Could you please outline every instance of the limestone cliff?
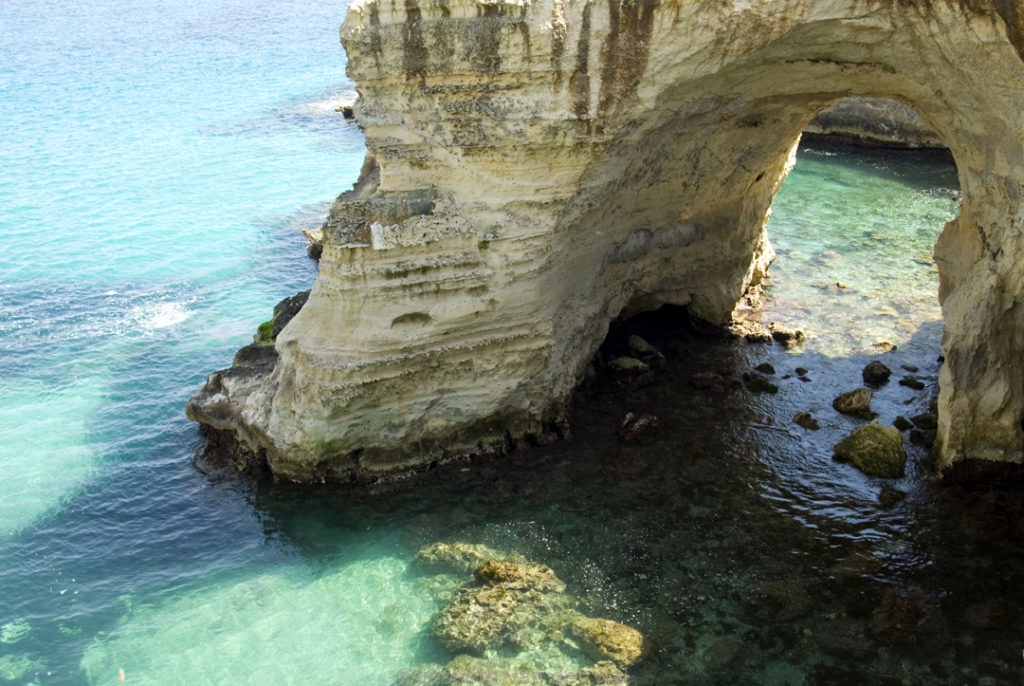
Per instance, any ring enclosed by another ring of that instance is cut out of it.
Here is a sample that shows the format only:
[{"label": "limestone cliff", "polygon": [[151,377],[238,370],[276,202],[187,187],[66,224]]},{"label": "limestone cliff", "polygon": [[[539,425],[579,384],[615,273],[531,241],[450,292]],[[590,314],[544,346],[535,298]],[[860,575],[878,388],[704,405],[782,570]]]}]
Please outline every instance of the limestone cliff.
[{"label": "limestone cliff", "polygon": [[910,105],[956,157],[964,196],[961,215],[947,225],[936,248],[946,326],[939,437],[943,459],[1022,460],[1024,408],[1024,269],[1024,71],[1021,10],[1015,0],[937,0],[911,3],[892,0],[609,0],[601,3],[570,0],[356,0],[340,33],[360,96],[354,114],[366,133],[367,161],[359,184],[337,200],[326,225],[321,270],[306,306],[277,337],[278,361],[215,375],[187,406],[190,417],[236,436],[242,448],[265,457],[277,476],[299,480],[369,476],[463,453],[493,451],[564,430],[565,405],[582,371],[615,316],[674,302],[711,321],[726,322],[745,289],[760,279],[773,256],[764,229],[773,196],[787,172],[799,134],[818,111],[847,96],[887,98]]}]

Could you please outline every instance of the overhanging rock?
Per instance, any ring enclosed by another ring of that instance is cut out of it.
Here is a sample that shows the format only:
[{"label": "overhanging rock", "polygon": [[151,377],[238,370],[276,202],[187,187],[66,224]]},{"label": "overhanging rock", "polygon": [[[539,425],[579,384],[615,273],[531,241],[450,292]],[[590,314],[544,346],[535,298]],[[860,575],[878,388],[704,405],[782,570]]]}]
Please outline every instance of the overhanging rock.
[{"label": "overhanging rock", "polygon": [[788,171],[799,134],[819,110],[846,96],[887,98],[908,104],[951,150],[957,162],[964,199],[960,215],[946,226],[936,247],[946,331],[939,408],[939,448],[944,464],[969,458],[1020,462],[1024,445],[1024,266],[1024,19],[1018,3],[994,0],[905,3],[891,0],[712,2],[674,0],[489,2],[464,0],[398,3],[358,0],[350,8],[341,35],[360,96],[354,111],[367,136],[367,161],[356,189],[339,197],[325,227],[321,269],[307,304],[276,339],[277,362],[217,375],[188,404],[187,413],[267,462],[278,477],[297,480],[371,477],[459,454],[500,451],[519,441],[563,431],[567,399],[614,317],[672,302],[705,319],[725,323],[743,292],[762,277],[773,256],[764,231],[771,200]]}]

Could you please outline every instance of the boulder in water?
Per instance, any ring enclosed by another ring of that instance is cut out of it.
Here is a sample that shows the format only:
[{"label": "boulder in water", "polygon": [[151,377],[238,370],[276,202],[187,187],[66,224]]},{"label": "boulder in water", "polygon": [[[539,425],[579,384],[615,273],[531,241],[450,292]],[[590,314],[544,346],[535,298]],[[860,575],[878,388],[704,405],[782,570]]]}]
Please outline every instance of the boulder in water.
[{"label": "boulder in water", "polygon": [[870,405],[873,396],[872,391],[866,388],[860,388],[843,394],[835,398],[832,405],[835,410],[843,414],[865,419],[872,419],[878,415],[870,410]]},{"label": "boulder in water", "polygon": [[835,460],[850,462],[867,474],[887,478],[896,478],[904,476],[907,457],[902,445],[903,439],[897,428],[884,426],[872,421],[871,424],[857,428],[833,448]]},{"label": "boulder in water", "polygon": [[598,619],[577,615],[571,619],[570,630],[575,638],[580,642],[591,657],[596,660],[610,660],[620,667],[624,668],[634,664],[641,659],[645,651],[644,639],[641,633],[632,627],[607,619]]}]

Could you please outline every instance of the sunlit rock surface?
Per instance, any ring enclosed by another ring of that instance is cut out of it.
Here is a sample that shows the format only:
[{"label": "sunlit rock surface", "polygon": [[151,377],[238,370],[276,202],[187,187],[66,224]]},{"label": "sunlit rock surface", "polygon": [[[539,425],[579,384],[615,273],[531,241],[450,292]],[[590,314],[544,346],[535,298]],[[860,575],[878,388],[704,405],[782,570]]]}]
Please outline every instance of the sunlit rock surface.
[{"label": "sunlit rock surface", "polygon": [[1019,352],[1024,346],[1024,126],[1024,17],[1019,3],[1006,0],[907,3],[888,0],[725,2],[501,2],[451,1],[391,3],[362,0],[351,5],[341,35],[360,96],[354,114],[366,133],[368,152],[361,180],[335,203],[325,227],[320,273],[307,304],[276,338],[277,363],[217,376],[188,403],[188,414],[268,464],[279,478],[299,480],[370,478],[458,455],[499,451],[566,433],[566,402],[613,318],[668,303],[687,306],[696,317],[723,324],[746,289],[760,280],[774,255],[764,232],[771,201],[791,164],[798,135],[820,110],[847,96],[887,98],[908,104],[955,155],[963,193],[962,213],[945,227],[936,247],[946,325],[937,444],[943,465],[968,458],[1020,462],[1024,443],[1024,371]]}]

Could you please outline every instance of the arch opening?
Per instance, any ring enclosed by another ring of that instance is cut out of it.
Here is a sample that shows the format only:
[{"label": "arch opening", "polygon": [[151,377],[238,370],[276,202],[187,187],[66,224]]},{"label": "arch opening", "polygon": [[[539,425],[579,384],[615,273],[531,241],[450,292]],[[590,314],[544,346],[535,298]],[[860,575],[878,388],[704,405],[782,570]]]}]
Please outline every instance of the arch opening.
[{"label": "arch opening", "polygon": [[[936,243],[945,226],[958,217],[961,197],[956,161],[940,139],[909,107],[892,100],[849,98],[833,103],[805,128],[796,156],[796,163],[774,198],[766,232],[776,254],[766,282],[763,319],[802,330],[809,336],[805,347],[827,355],[879,353],[914,342],[922,356],[927,350],[939,355],[942,314],[938,300],[939,276],[934,257]],[[924,327],[930,332],[922,341],[917,333]]]}]

